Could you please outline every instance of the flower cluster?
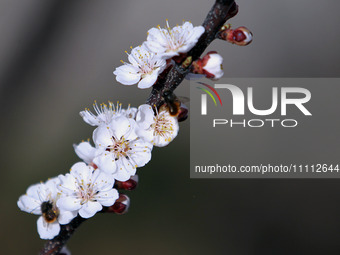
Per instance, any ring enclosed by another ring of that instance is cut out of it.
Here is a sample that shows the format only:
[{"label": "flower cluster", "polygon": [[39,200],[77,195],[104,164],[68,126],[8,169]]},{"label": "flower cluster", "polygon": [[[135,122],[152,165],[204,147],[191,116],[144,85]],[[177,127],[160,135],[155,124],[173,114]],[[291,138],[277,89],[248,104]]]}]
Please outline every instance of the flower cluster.
[{"label": "flower cluster", "polygon": [[119,194],[115,187],[129,190],[136,186],[136,169],[142,167],[150,161],[153,146],[164,147],[178,135],[178,121],[176,117],[171,116],[167,108],[155,109],[148,105],[141,105],[138,109],[129,107],[124,110],[120,104],[115,105],[110,102],[108,104],[94,105],[95,114],[88,109],[83,110],[80,114],[84,121],[95,128],[93,136],[94,147],[87,141],[74,146],[75,152],[84,161],[74,164],[71,168],[69,173],[51,179],[45,182],[33,185],[28,188],[26,194],[20,197],[17,204],[21,210],[32,214],[41,215],[37,222],[38,233],[42,239],[51,239],[60,233],[60,225],[67,224],[78,215],[83,218],[90,218],[105,207],[110,207],[110,211],[121,214],[126,210],[129,204],[129,198],[123,194]]},{"label": "flower cluster", "polygon": [[172,64],[171,59],[184,55],[194,47],[200,37],[205,31],[202,25],[194,27],[191,22],[183,22],[183,24],[171,28],[166,20],[166,28],[161,28],[158,24],[157,28],[152,28],[148,31],[147,39],[142,45],[132,48],[131,52],[128,56],[129,63],[122,61],[123,65],[119,67],[113,72],[116,76],[117,81],[125,85],[133,85],[138,83],[138,88],[145,89],[150,87],[155,84],[159,75],[169,66]]},{"label": "flower cluster", "polygon": [[[117,190],[131,190],[135,188],[138,182],[137,169],[146,165],[151,159],[151,153],[154,146],[163,147],[167,145],[177,136],[179,129],[178,122],[186,119],[188,115],[188,108],[172,93],[180,81],[174,81],[173,86],[162,91],[162,95],[157,97],[157,101],[155,107],[145,104],[136,108],[130,107],[123,109],[121,104],[101,104],[93,103],[94,113],[87,109],[79,113],[86,123],[94,127],[91,144],[90,140],[74,145],[75,152],[82,161],[74,164],[68,173],[31,186],[27,190],[25,195],[20,196],[17,205],[23,211],[41,216],[37,220],[38,233],[42,239],[52,239],[60,233],[61,225],[69,224],[75,217],[89,218],[101,211],[123,214],[127,211],[130,201],[129,197]],[[203,33],[211,34],[214,29],[205,30],[203,26],[193,26],[189,21],[171,28],[166,20],[165,29],[158,26],[149,30],[146,40],[142,45],[132,48],[130,53],[126,52],[128,56],[128,62],[120,61],[124,64],[115,69],[116,80],[125,85],[132,85],[137,84],[138,88],[144,89],[149,88],[155,84],[160,76],[166,78],[172,67],[180,65],[190,71],[191,77],[204,76],[210,79],[220,79],[223,75],[222,65],[223,59],[216,51],[208,52],[202,59],[188,52],[207,37]],[[252,40],[252,34],[247,28],[242,27],[232,30],[229,25],[224,25],[214,37],[242,46],[249,44]],[[234,2],[232,10],[228,15],[233,17],[237,12],[237,6]],[[62,247],[62,254],[70,254],[66,247]]]}]

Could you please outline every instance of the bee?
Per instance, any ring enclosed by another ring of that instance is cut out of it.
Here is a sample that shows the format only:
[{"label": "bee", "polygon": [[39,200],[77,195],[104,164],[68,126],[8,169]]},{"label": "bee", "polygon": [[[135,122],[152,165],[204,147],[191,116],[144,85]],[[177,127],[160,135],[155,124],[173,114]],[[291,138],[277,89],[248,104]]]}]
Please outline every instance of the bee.
[{"label": "bee", "polygon": [[41,209],[42,215],[45,220],[47,223],[51,223],[55,222],[58,216],[58,213],[55,209],[54,211],[53,205],[50,201],[46,201],[41,204]]},{"label": "bee", "polygon": [[166,104],[169,111],[170,115],[174,117],[179,115],[180,110],[181,102],[174,93],[168,90],[166,91],[164,91],[163,96],[164,101]]},{"label": "bee", "polygon": [[168,90],[163,92],[163,99],[165,103],[161,108],[160,111],[164,110],[165,107],[168,111],[171,117],[177,117],[178,121],[180,122],[186,120],[188,116],[188,109],[186,105],[183,103],[188,102],[189,102],[189,98],[185,97],[178,97],[172,92]]}]

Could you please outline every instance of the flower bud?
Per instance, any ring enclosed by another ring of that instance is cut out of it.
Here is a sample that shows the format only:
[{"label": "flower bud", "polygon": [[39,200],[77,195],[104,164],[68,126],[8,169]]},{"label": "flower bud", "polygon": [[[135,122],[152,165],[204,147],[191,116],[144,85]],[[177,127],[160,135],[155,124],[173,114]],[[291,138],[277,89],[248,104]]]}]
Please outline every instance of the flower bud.
[{"label": "flower bud", "polygon": [[191,72],[194,73],[199,74],[203,74],[207,77],[205,78],[214,79],[220,79],[223,75],[224,74],[222,65],[223,59],[218,53],[214,51],[210,51],[201,59],[196,60],[192,65]]},{"label": "flower bud", "polygon": [[217,37],[220,39],[225,40],[233,44],[235,44],[241,46],[245,46],[251,43],[253,38],[253,36],[250,30],[243,26],[235,29],[231,29],[230,26],[231,25],[227,25],[222,27],[222,30],[218,33]]},{"label": "flower bud", "polygon": [[117,189],[130,190],[130,191],[135,189],[137,187],[138,183],[138,175],[133,175],[135,176],[130,176],[132,177],[128,180],[124,182],[118,181],[116,179],[115,184],[115,188]]},{"label": "flower bud", "polygon": [[130,205],[130,200],[128,196],[124,194],[119,194],[119,197],[112,206],[108,207],[109,208],[105,211],[108,212],[112,212],[121,215],[127,213],[128,209]]}]

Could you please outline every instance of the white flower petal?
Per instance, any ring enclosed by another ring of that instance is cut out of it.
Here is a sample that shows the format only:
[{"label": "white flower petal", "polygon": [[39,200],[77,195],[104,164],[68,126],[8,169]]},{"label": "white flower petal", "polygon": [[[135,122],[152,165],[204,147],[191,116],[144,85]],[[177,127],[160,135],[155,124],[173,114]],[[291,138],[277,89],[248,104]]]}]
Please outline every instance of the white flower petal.
[{"label": "white flower petal", "polygon": [[39,184],[36,184],[29,186],[26,193],[27,193],[27,195],[31,197],[37,199],[35,200],[40,200],[40,196],[39,196],[41,185],[41,183],[37,183]]},{"label": "white flower petal", "polygon": [[41,201],[27,195],[21,195],[17,203],[18,207],[23,211],[34,214],[39,215],[41,215]]},{"label": "white flower petal", "polygon": [[97,201],[104,206],[112,206],[118,198],[119,196],[118,191],[115,189],[110,189],[109,191],[101,192],[96,196]]},{"label": "white flower petal", "polygon": [[[134,133],[134,124],[135,124],[134,120],[128,118],[124,116],[120,116],[112,120],[110,124],[110,129],[112,134],[111,137],[114,136],[115,140],[119,140],[124,136],[125,139],[129,139],[127,137],[130,139],[134,137],[136,137]],[[112,141],[111,139],[111,144],[113,144]],[[129,136],[133,135],[132,136],[132,137]]]},{"label": "white flower petal", "polygon": [[97,170],[93,173],[92,182],[95,182],[96,188],[99,190],[106,191],[112,189],[115,180],[114,179],[112,175],[113,174],[108,174],[102,171],[98,170]]},{"label": "white flower petal", "polygon": [[82,111],[79,113],[80,115],[86,123],[92,126],[96,126],[100,125],[101,121],[99,117],[93,114],[88,110],[84,110],[86,111]]},{"label": "white flower petal", "polygon": [[59,178],[61,182],[58,186],[58,190],[62,192],[62,195],[71,195],[76,191],[76,187],[75,180],[74,176],[68,173],[65,175],[59,175],[58,178]]},{"label": "white flower petal", "polygon": [[58,190],[57,191],[57,187],[60,183],[60,179],[57,177],[53,177],[55,178],[50,178],[49,180],[44,183],[45,188],[48,189],[51,194],[52,198],[55,198],[57,194]]},{"label": "white flower petal", "polygon": [[167,146],[172,140],[163,136],[155,136],[154,139],[154,143],[153,141],[154,146],[161,147]]},{"label": "white flower petal", "polygon": [[86,182],[91,178],[93,170],[94,170],[93,167],[87,165],[83,162],[78,162],[73,165],[70,170],[71,175],[75,177],[75,179],[79,182]]},{"label": "white flower petal", "polygon": [[79,215],[83,218],[89,218],[95,215],[98,211],[102,210],[102,205],[98,202],[87,201],[89,202],[85,203],[79,211]]},{"label": "white flower petal", "polygon": [[[167,33],[168,32],[164,29],[152,28],[148,30],[148,32],[147,41],[143,43],[148,45],[147,46],[151,46],[151,48],[157,49],[155,50],[160,50],[164,49],[165,45],[166,47],[168,42],[166,39],[166,36],[163,35]],[[155,51],[158,52],[160,51]],[[146,47],[148,48],[150,47]]]},{"label": "white flower petal", "polygon": [[66,224],[70,223],[71,220],[77,216],[77,211],[70,211],[60,210],[58,218],[58,222],[63,225]]},{"label": "white flower petal", "polygon": [[52,223],[48,223],[42,218],[44,217],[39,217],[38,221],[37,222],[38,233],[39,233],[41,239],[52,239],[59,234],[60,230],[60,226],[58,222],[56,221]]},{"label": "white flower petal", "polygon": [[81,208],[80,199],[74,197],[68,196],[63,197],[59,198],[57,202],[56,203],[57,207],[61,209],[61,210],[68,211],[76,211],[80,209]]},{"label": "white flower petal", "polygon": [[112,73],[116,75],[116,80],[122,84],[127,85],[132,85],[136,84],[140,80],[141,76],[138,72],[137,74],[136,68],[134,66],[126,64],[125,64],[115,69],[116,70]]},{"label": "white flower petal", "polygon": [[149,88],[154,85],[157,80],[158,76],[158,72],[154,71],[151,73],[147,74],[142,78],[138,84],[138,88],[144,89]]},{"label": "white flower petal", "polygon": [[152,128],[146,129],[139,128],[136,132],[139,137],[146,142],[151,143],[153,142],[154,138],[154,130]]},{"label": "white flower petal", "polygon": [[94,130],[93,135],[93,140],[96,145],[102,147],[106,147],[112,144],[112,133],[109,126],[103,125],[101,125]]},{"label": "white flower petal", "polygon": [[136,121],[139,127],[143,129],[147,129],[151,127],[149,126],[154,123],[154,112],[151,106],[147,104],[142,104],[144,105],[139,106],[138,111],[136,117]]},{"label": "white flower petal", "polygon": [[[115,174],[114,173],[114,178],[119,181],[123,181],[122,182],[126,181],[130,179],[131,175],[129,172],[122,168],[119,168]],[[136,173],[136,168],[135,171]]]},{"label": "white flower petal", "polygon": [[112,153],[105,151],[100,155],[95,158],[94,157],[93,163],[97,165],[99,169],[105,172],[106,173],[111,174],[115,172],[117,167],[116,166],[115,159],[113,153]]},{"label": "white flower petal", "polygon": [[79,158],[80,158],[86,162],[86,163],[90,163],[92,162],[94,157],[95,157],[96,149],[88,142],[83,142],[77,145],[74,145],[74,149]]},{"label": "white flower petal", "polygon": [[[146,150],[143,154],[141,153],[137,153],[132,155],[131,157],[134,162],[139,166],[137,167],[142,167],[148,163],[151,159],[151,152],[150,150]],[[130,175],[132,175],[136,174],[134,173],[132,174]]]}]

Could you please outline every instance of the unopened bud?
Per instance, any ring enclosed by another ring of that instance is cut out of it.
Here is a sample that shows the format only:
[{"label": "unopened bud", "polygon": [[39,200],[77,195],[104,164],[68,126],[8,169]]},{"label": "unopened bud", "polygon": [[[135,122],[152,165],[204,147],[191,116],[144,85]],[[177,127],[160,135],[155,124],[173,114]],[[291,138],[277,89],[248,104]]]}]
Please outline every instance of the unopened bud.
[{"label": "unopened bud", "polygon": [[128,196],[124,194],[119,194],[119,197],[112,206],[108,207],[107,212],[112,212],[121,215],[126,213],[127,212],[130,205],[130,200]]},{"label": "unopened bud", "polygon": [[223,64],[223,59],[221,55],[214,51],[210,51],[212,52],[209,52],[201,59],[196,60],[192,65],[191,70],[192,73],[201,74],[205,74],[206,78],[213,79],[220,79],[223,75],[224,74],[223,69],[222,62]]},{"label": "unopened bud", "polygon": [[116,179],[115,184],[115,188],[118,189],[129,190],[133,190],[137,187],[138,183],[138,175],[133,175],[135,176],[130,176],[132,177],[128,180],[124,182],[118,181]]},{"label": "unopened bud", "polygon": [[245,46],[251,43],[253,38],[253,36],[250,30],[243,26],[235,29],[231,29],[229,25],[225,25],[221,28],[223,29],[218,33],[217,37],[220,39],[225,40],[231,43],[241,46]]}]

